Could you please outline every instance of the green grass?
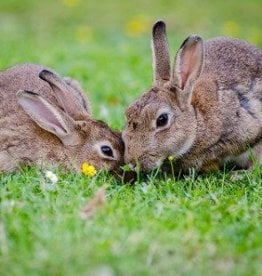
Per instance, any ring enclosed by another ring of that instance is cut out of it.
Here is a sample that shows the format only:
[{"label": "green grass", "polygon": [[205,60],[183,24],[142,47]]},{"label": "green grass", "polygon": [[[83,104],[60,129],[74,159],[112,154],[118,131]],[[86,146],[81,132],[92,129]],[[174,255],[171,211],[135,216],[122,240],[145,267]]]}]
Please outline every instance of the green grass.
[{"label": "green grass", "polygon": [[[189,275],[260,275],[262,271],[262,205],[261,168],[242,173],[238,179],[232,178],[229,173],[220,173],[177,180],[162,176],[148,176],[134,186],[126,186],[105,172],[92,179],[82,176],[55,171],[59,177],[56,189],[50,190],[44,186],[45,179],[42,171],[32,168],[17,173],[0,175],[0,275],[172,275],[176,274]],[[199,33],[205,38],[220,35],[238,36],[262,47],[262,34],[260,30],[262,23],[260,0],[249,2],[233,0],[228,3],[220,1],[104,1],[99,4],[95,1],[71,0],[58,1],[0,0],[0,68],[6,68],[14,64],[28,62],[40,63],[55,69],[62,74],[77,78],[88,92],[93,108],[94,117],[107,120],[111,126],[120,129],[124,126],[123,114],[126,107],[151,84],[151,61],[150,43],[151,22],[163,17],[168,23],[168,31],[172,55],[188,33]],[[81,209],[95,193],[99,187],[107,184],[107,203],[89,220],[83,221],[79,214]],[[131,32],[126,29],[133,21],[141,23],[144,28],[141,32]]]}]

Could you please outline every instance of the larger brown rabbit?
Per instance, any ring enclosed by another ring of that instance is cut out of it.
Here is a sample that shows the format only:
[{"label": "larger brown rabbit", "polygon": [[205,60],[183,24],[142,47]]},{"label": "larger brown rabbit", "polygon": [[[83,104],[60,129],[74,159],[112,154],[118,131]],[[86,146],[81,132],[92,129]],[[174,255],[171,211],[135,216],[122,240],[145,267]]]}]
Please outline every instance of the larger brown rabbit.
[{"label": "larger brown rabbit", "polygon": [[104,168],[110,170],[114,170],[122,163],[124,147],[119,133],[113,131],[104,123],[92,119],[89,104],[76,81],[60,77],[52,72],[39,65],[27,64],[13,67],[0,73],[0,171],[12,171],[24,164],[29,164],[44,165],[48,163],[60,165],[80,171],[82,162],[87,162],[95,166],[99,169]]},{"label": "larger brown rabbit", "polygon": [[[250,147],[255,149],[261,163],[262,133],[262,51],[246,42],[236,39],[222,37],[211,39],[205,42],[198,35],[189,36],[183,43],[177,53],[172,71],[170,67],[170,62],[164,22],[160,21],[153,26],[153,37],[152,41],[153,51],[154,82],[152,87],[139,99],[128,108],[126,113],[127,119],[127,126],[123,134],[125,145],[125,161],[133,166],[138,162],[142,170],[148,171],[157,167],[169,156],[174,156],[178,168],[187,171],[193,168],[197,170],[208,170],[216,168],[225,158],[234,160],[245,166],[249,163],[244,153]],[[235,156],[242,154],[239,158]]]}]

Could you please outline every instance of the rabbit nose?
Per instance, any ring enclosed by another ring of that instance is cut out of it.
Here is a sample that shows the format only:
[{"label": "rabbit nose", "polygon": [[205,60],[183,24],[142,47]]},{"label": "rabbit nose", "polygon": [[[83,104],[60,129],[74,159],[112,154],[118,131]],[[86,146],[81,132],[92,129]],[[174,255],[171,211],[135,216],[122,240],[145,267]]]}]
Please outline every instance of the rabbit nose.
[{"label": "rabbit nose", "polygon": [[124,154],[125,163],[128,164],[129,164],[129,163],[134,165],[136,164],[136,160],[139,160],[140,156],[140,150],[137,146],[134,150],[134,148],[129,148],[127,147]]}]

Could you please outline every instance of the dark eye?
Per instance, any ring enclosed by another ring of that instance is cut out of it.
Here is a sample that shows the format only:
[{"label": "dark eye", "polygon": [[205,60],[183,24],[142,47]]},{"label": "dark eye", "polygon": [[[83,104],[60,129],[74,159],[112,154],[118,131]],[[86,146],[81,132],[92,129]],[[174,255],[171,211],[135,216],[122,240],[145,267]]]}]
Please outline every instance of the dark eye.
[{"label": "dark eye", "polygon": [[163,127],[167,125],[168,121],[168,114],[166,113],[162,113],[157,119],[156,123],[157,127]]},{"label": "dark eye", "polygon": [[109,157],[113,157],[111,158],[115,157],[113,156],[113,152],[111,148],[109,146],[103,145],[105,146],[101,146],[101,150],[103,153],[105,155]]}]

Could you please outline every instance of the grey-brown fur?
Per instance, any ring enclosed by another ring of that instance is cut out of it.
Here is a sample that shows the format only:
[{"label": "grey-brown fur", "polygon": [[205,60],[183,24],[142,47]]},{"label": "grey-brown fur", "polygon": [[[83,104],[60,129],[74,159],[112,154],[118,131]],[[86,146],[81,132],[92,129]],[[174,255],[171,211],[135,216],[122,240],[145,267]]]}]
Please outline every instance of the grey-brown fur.
[{"label": "grey-brown fur", "polygon": [[[0,171],[12,171],[16,169],[21,165],[29,164],[44,165],[48,164],[61,165],[69,169],[73,169],[79,171],[83,162],[87,162],[95,166],[99,169],[104,168],[111,170],[115,169],[122,163],[123,145],[120,134],[113,131],[105,124],[98,122],[91,118],[90,106],[78,82],[69,78],[62,78],[55,74],[49,71],[44,71],[44,66],[29,64],[25,64],[12,67],[0,73]],[[104,143],[111,146],[115,157],[111,158],[103,155],[99,150],[99,146]],[[45,112],[45,106],[49,109],[54,110],[54,117],[50,121],[50,114]],[[56,121],[61,121],[56,129]],[[42,114],[47,117],[42,119]],[[40,104],[41,108],[36,110]],[[62,134],[56,134],[62,131]]]},{"label": "grey-brown fur", "polygon": [[[138,161],[142,169],[146,171],[153,169],[162,163],[169,155],[173,155],[176,159],[175,163],[177,168],[186,171],[193,169],[206,171],[217,168],[226,159],[231,159],[246,167],[249,163],[246,152],[250,147],[254,149],[257,156],[262,163],[261,151],[262,143],[262,51],[254,46],[240,40],[222,37],[211,39],[204,42],[199,36],[191,36],[183,43],[176,56],[173,69],[167,81],[165,77],[169,65],[166,61],[169,57],[167,44],[163,39],[165,35],[165,23],[157,22],[153,28],[154,61],[154,70],[160,77],[163,70],[162,81],[154,80],[154,86],[126,110],[127,126],[123,133],[123,137],[125,144],[125,161],[134,165]],[[168,124],[164,127],[156,127],[157,118],[164,112],[168,114]],[[163,64],[159,61],[164,55]]]}]

